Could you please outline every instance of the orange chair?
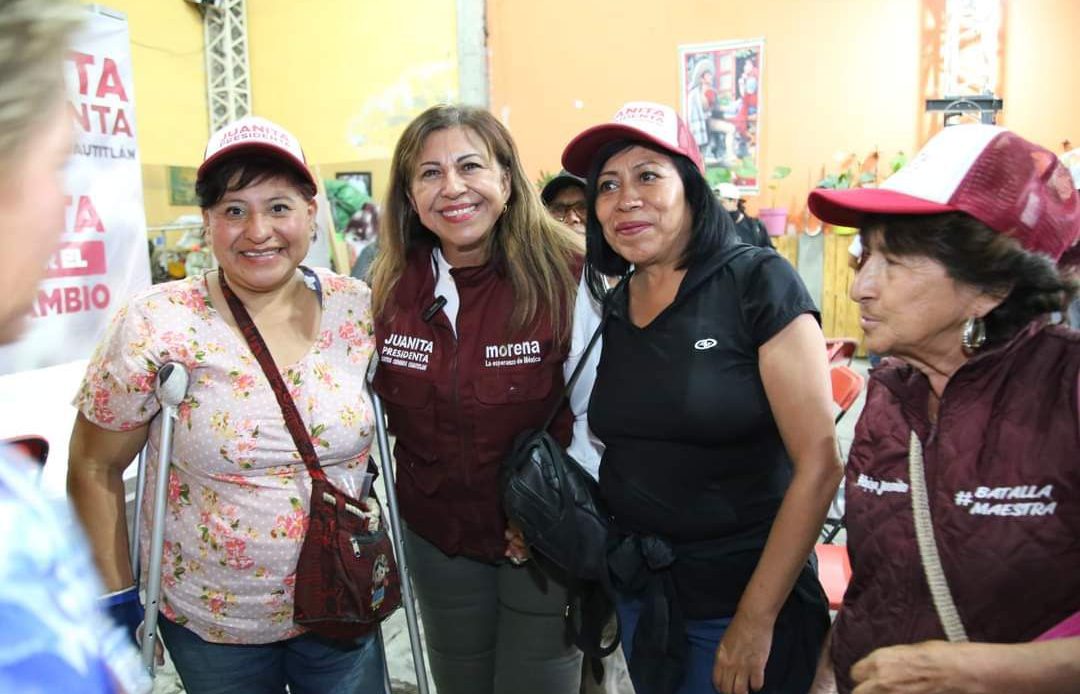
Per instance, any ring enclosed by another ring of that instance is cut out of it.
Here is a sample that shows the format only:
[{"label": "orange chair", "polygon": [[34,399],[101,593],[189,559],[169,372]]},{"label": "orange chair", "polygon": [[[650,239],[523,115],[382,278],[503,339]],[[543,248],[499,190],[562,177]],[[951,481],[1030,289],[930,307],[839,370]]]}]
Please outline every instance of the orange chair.
[{"label": "orange chair", "polygon": [[816,544],[815,549],[819,563],[818,570],[819,579],[826,593],[831,610],[838,610],[842,604],[843,597],[850,579],[852,572],[846,546],[830,544]]},{"label": "orange chair", "polygon": [[[830,609],[839,609],[851,575],[851,568],[846,546],[830,544],[842,528],[842,519],[830,517],[826,520],[822,535],[824,541],[815,547],[819,565],[818,570],[820,579],[829,601]],[[835,365],[830,368],[830,373],[835,416],[835,422],[839,422],[857,400],[865,385],[865,377],[847,366]]]},{"label": "orange chair", "polygon": [[865,384],[865,380],[863,376],[848,366],[840,365],[835,365],[830,368],[830,374],[834,407],[835,422],[838,422],[856,401]]},{"label": "orange chair", "polygon": [[852,338],[827,338],[826,343],[828,360],[830,364],[834,364],[843,362],[844,365],[850,365],[858,346],[858,341]]}]

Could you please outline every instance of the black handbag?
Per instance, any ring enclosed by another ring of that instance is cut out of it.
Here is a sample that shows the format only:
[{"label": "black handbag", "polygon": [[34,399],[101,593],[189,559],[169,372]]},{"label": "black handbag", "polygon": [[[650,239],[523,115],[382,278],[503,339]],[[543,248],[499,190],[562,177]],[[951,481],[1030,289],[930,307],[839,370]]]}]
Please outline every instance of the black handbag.
[{"label": "black handbag", "polygon": [[501,466],[501,493],[505,513],[520,529],[528,545],[577,581],[594,581],[608,586],[607,553],[610,517],[600,498],[597,481],[547,432],[554,419],[567,400],[603,330],[610,312],[613,295],[624,287],[629,278],[628,273],[608,295],[602,317],[567,384],[563,394],[540,429],[527,431],[518,436]]}]

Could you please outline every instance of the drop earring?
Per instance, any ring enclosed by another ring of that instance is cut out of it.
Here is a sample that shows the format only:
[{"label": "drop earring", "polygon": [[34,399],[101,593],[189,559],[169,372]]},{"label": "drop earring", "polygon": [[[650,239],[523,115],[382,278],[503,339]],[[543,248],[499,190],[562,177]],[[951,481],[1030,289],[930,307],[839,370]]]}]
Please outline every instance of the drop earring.
[{"label": "drop earring", "polygon": [[965,321],[962,336],[962,345],[965,352],[970,355],[976,352],[984,345],[986,338],[985,321],[980,317],[970,317]]}]

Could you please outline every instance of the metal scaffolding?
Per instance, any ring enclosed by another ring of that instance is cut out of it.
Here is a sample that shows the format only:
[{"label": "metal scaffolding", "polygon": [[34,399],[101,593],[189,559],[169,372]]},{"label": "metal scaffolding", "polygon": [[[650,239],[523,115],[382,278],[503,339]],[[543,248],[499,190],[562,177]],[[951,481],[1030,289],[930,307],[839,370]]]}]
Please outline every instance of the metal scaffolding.
[{"label": "metal scaffolding", "polygon": [[251,95],[245,0],[216,0],[216,3],[202,3],[204,29],[210,132],[214,132],[230,122],[251,113]]}]

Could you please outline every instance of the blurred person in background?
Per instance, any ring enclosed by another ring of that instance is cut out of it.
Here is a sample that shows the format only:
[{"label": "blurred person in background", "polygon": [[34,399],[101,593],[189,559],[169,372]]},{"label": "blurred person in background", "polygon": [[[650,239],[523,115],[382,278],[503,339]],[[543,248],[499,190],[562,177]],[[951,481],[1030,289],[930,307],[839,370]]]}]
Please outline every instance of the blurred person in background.
[{"label": "blurred person in background", "polygon": [[772,248],[774,247],[765,226],[759,219],[751,217],[745,212],[745,202],[742,198],[739,189],[731,183],[720,183],[713,189],[723,208],[731,217],[735,226],[736,233],[740,241],[749,245]]},{"label": "blurred person in background", "polygon": [[541,192],[541,198],[546,208],[557,221],[562,222],[584,237],[586,215],[585,180],[563,171],[546,183]]},{"label": "blurred person in background", "polygon": [[[97,599],[103,592],[84,538],[65,500],[45,499],[37,485],[37,468],[15,451],[0,446],[0,691],[96,694],[149,692],[150,682],[126,633],[109,619]],[[64,228],[65,201],[62,175],[72,147],[72,129],[65,99],[62,66],[68,40],[84,13],[76,4],[54,0],[0,0],[0,240],[0,345],[15,341],[24,329],[46,267]]]}]

